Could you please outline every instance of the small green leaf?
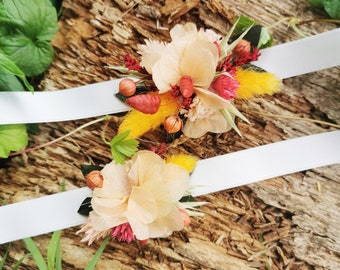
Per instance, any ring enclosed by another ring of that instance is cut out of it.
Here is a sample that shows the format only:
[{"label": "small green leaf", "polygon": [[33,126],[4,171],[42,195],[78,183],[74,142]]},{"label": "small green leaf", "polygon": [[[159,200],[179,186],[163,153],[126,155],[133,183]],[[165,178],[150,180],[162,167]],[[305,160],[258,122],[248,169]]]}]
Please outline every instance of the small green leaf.
[{"label": "small green leaf", "polygon": [[31,253],[36,264],[39,270],[48,270],[46,263],[40,251],[32,239],[33,238],[25,238],[23,240],[26,245],[28,249]]},{"label": "small green leaf", "polygon": [[[1,74],[5,72],[6,73],[14,75],[20,78],[23,82],[26,87],[32,92],[34,92],[34,88],[33,87],[27,80],[25,74],[9,57],[2,52],[0,50],[0,77],[2,77],[2,75]],[[10,90],[13,91],[20,91],[21,88],[17,89],[17,88]],[[18,87],[14,85],[10,86],[7,87]],[[0,42],[1,44],[1,40]]]},{"label": "small green leaf", "polygon": [[94,165],[81,165],[81,171],[83,175],[84,176],[85,176],[89,173],[94,170],[102,170],[103,168],[102,166]]},{"label": "small green leaf", "polygon": [[[18,267],[23,263],[24,259],[32,255],[33,254],[30,253],[23,255],[16,263],[13,267],[12,270],[16,270],[20,268]],[[0,269],[2,269],[1,266]]]},{"label": "small green leaf", "polygon": [[220,110],[222,114],[228,123],[238,134],[238,135],[242,137],[242,135],[240,131],[235,123],[233,118],[229,111],[225,108]]},{"label": "small green leaf", "polygon": [[0,69],[0,91],[25,91],[25,89],[17,77],[1,68]]},{"label": "small green leaf", "polygon": [[266,28],[262,27],[261,30],[259,41],[257,47],[257,48],[261,48],[261,49],[272,46],[273,42],[273,38],[271,34],[270,34]]},{"label": "small green leaf", "polygon": [[133,139],[126,139],[126,138],[130,132],[129,130],[125,132],[116,136],[110,141],[111,151],[113,158],[117,163],[122,164],[124,163],[127,157],[130,157],[138,151],[138,147],[139,143],[137,140]]},{"label": "small green leaf", "polygon": [[243,15],[242,15],[233,23],[235,24],[235,28],[233,32],[233,35],[237,36],[240,35],[250,27],[256,24],[253,20]]},{"label": "small green leaf", "polygon": [[323,7],[324,0],[309,0],[309,2],[312,7],[321,8]]},{"label": "small green leaf", "polygon": [[60,250],[60,241],[61,231],[59,230],[53,233],[51,238],[50,241],[47,252],[47,263],[48,269],[53,270],[55,269],[56,261],[56,255],[58,251],[59,248]]},{"label": "small green leaf", "polygon": [[335,19],[340,20],[340,1],[338,0],[309,0],[310,5],[315,8],[324,8],[324,9],[328,14],[331,18]]},{"label": "small green leaf", "polygon": [[97,263],[100,258],[100,257],[108,243],[109,239],[110,241],[110,236],[107,236],[97,251],[94,256],[86,267],[85,270],[91,270],[95,269],[95,267]]},{"label": "small green leaf", "polygon": [[324,6],[325,11],[326,11],[331,18],[335,19],[340,20],[340,1],[338,0],[333,0],[329,1],[325,1]]},{"label": "small green leaf", "polygon": [[88,216],[91,211],[93,210],[91,204],[91,199],[92,199],[91,197],[87,197],[82,203],[79,208],[77,212],[82,215],[87,216]]},{"label": "small green leaf", "polygon": [[26,129],[26,126],[23,124],[15,124],[13,125],[0,125],[0,157],[4,158],[8,157],[11,151],[19,151],[23,149],[28,143],[28,137]]}]

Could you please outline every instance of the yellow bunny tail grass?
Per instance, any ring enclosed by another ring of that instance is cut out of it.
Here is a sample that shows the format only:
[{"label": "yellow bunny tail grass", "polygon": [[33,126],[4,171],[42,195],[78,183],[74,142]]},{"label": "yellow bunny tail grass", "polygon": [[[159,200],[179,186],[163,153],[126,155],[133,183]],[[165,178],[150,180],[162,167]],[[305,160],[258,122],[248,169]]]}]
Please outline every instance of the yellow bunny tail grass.
[{"label": "yellow bunny tail grass", "polygon": [[176,154],[178,155],[173,155],[165,158],[167,163],[172,163],[180,166],[187,170],[190,174],[194,169],[198,160],[198,158],[194,156],[190,155],[182,154]]},{"label": "yellow bunny tail grass", "polygon": [[245,70],[241,68],[237,68],[236,75],[236,79],[240,84],[239,88],[237,91],[237,98],[247,99],[253,97],[257,95],[262,95],[267,94],[271,95],[280,90],[281,80],[273,74],[266,72],[258,72],[251,69],[247,69]]},{"label": "yellow bunny tail grass", "polygon": [[148,131],[156,128],[162,124],[167,116],[172,115],[178,115],[179,105],[176,100],[169,92],[160,95],[161,101],[159,109],[156,113],[152,114],[145,114],[139,111],[135,110],[130,111],[124,119],[120,125],[118,130],[118,134],[124,133],[125,131],[130,130],[130,132],[127,138],[137,138],[141,136]]}]

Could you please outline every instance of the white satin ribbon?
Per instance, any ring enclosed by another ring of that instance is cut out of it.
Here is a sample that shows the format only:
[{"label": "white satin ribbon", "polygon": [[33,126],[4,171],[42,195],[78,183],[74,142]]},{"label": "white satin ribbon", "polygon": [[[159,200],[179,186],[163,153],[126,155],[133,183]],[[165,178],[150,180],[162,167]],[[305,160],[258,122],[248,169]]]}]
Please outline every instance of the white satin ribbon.
[{"label": "white satin ribbon", "polygon": [[[117,113],[129,110],[129,107],[115,97],[118,90],[119,79],[104,82],[87,85],[66,90],[38,92],[33,94],[28,92],[0,92],[0,124],[32,123],[65,121]],[[262,51],[260,59],[253,64],[275,74],[279,77],[283,79],[294,76],[340,65],[340,55],[339,51],[340,43],[340,29],[337,29],[310,37],[287,43],[271,47]]]},{"label": "white satin ribbon", "polygon": [[[340,131],[337,131],[294,139],[254,148],[200,161],[191,177],[191,185],[196,186],[192,194],[196,196],[291,173],[340,162]],[[113,96],[117,92],[119,79],[65,90],[49,92],[37,92],[33,94],[25,92],[0,92],[0,124],[31,123],[72,120],[121,112],[128,110],[127,106]],[[86,219],[76,212],[81,203],[91,192],[87,187],[0,207],[0,244],[82,224]],[[280,45],[264,50],[260,59],[256,65],[274,73],[282,79],[322,69],[340,65],[338,49],[340,44],[340,30],[336,29],[316,36]]]},{"label": "white satin ribbon", "polygon": [[[336,131],[292,139],[253,148],[199,161],[191,177],[190,184],[193,188],[192,193],[195,196],[206,194],[250,183],[317,167],[340,163],[340,131]],[[83,200],[92,193],[88,187],[69,191],[0,207],[0,244],[28,237],[39,235],[85,223],[85,217],[78,214],[77,211]]]}]

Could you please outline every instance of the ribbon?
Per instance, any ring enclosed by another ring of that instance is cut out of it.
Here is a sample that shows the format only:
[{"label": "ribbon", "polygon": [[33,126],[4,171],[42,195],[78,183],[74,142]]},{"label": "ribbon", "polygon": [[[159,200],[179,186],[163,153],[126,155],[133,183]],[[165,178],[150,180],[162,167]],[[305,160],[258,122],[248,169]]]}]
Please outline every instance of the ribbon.
[{"label": "ribbon", "polygon": [[[202,195],[254,182],[284,175],[317,167],[334,164],[340,162],[340,131],[336,131],[292,139],[257,147],[199,161],[190,179],[190,186],[195,187],[192,191],[193,196]],[[93,192],[88,187],[78,189],[12,204],[0,207],[1,222],[0,227],[0,244],[28,237],[39,235],[85,223],[85,217],[76,212],[84,199]]]},{"label": "ribbon", "polygon": [[[109,81],[82,86],[66,90],[35,92],[34,94],[27,92],[0,92],[0,124],[35,123],[65,121],[117,113],[129,110],[129,107],[115,97],[118,90],[119,79]],[[282,79],[340,65],[340,55],[338,51],[340,43],[340,29],[336,29],[310,37],[275,46],[262,50],[260,59],[253,64],[275,74]]]},{"label": "ribbon", "polygon": [[[192,195],[197,196],[259,181],[321,166],[340,163],[340,131],[336,131],[288,140],[199,161],[191,177],[191,185],[195,187]],[[26,92],[0,92],[0,124],[31,123],[72,120],[120,112],[128,110],[127,106],[114,97],[118,87],[119,79],[65,90],[49,92],[37,92],[33,94]],[[91,192],[87,187],[0,207],[0,244],[82,224],[86,219],[82,216],[76,213],[81,203]],[[276,46],[262,51],[261,60],[254,63],[258,66],[274,73],[282,79],[322,69],[340,65],[340,56],[337,52],[340,41],[340,28],[316,36]]]}]

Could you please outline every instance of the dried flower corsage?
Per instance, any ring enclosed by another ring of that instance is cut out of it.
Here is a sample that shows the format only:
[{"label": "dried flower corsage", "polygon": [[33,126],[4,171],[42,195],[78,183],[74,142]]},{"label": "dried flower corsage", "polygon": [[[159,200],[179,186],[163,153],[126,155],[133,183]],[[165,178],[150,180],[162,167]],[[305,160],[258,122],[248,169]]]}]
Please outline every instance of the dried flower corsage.
[{"label": "dried flower corsage", "polygon": [[245,99],[250,98],[255,95],[272,94],[279,91],[281,81],[274,75],[254,67],[248,63],[258,59],[261,51],[244,38],[249,28],[232,41],[227,43],[232,39],[236,24],[224,38],[210,30],[197,30],[196,25],[191,22],[184,25],[177,25],[170,30],[171,42],[167,43],[156,41],[146,40],[144,45],[138,46],[141,57],[140,62],[128,55],[125,56],[125,67],[111,67],[131,77],[135,77],[137,81],[127,78],[121,81],[118,96],[134,109],[127,115],[121,124],[118,133],[130,130],[129,138],[136,138],[153,129],[163,124],[165,129],[169,133],[182,132],[186,137],[197,138],[208,132],[221,133],[228,131],[232,128],[240,133],[234,121],[235,115],[247,122],[249,121],[234,107],[232,100],[236,98]]},{"label": "dried flower corsage", "polygon": [[188,192],[189,174],[195,167],[198,158],[188,155],[180,154],[164,159],[152,151],[142,150],[134,154],[131,159],[127,160],[123,165],[113,161],[103,167],[85,168],[86,180],[89,187],[93,189],[93,195],[83,202],[78,212],[89,216],[87,221],[78,232],[84,234],[82,241],[90,244],[94,241],[109,235],[119,241],[130,242],[135,239],[139,240],[143,244],[150,238],[166,237],[190,224],[190,215],[202,215],[194,211],[194,207],[204,204],[193,201]]}]

